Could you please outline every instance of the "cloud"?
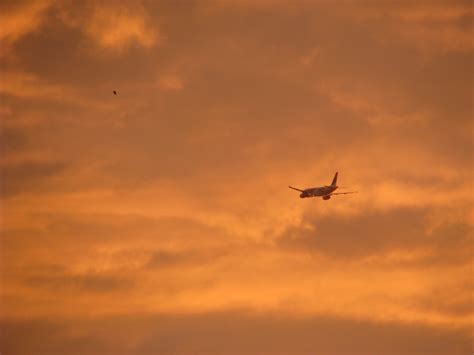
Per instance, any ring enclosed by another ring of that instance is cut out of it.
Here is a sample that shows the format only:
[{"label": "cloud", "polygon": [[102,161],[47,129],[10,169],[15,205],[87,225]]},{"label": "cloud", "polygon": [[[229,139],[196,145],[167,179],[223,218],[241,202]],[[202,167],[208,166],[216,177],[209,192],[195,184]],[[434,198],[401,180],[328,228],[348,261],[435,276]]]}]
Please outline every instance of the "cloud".
[{"label": "cloud", "polygon": [[[2,200],[1,247],[2,298],[6,316],[15,318],[39,316],[57,319],[60,324],[50,324],[52,342],[41,343],[44,333],[26,324],[19,326],[33,341],[12,340],[14,350],[29,352],[35,343],[39,353],[155,353],[159,350],[178,353],[228,353],[227,342],[239,353],[313,353],[317,351],[330,354],[355,352],[349,344],[334,341],[347,332],[361,353],[457,352],[463,351],[470,323],[467,299],[470,287],[464,285],[469,268],[473,220],[469,187],[472,140],[470,134],[472,111],[472,46],[465,36],[471,27],[471,14],[461,6],[345,2],[340,4],[307,1],[296,7],[289,2],[199,2],[188,4],[143,1],[99,2],[57,1],[43,10],[24,11],[31,24],[8,36],[10,54],[2,60],[1,97],[6,126],[1,135],[4,152],[0,164],[10,195]],[[338,169],[341,185],[360,190],[360,194],[302,201],[286,187],[289,183],[302,187],[326,184]],[[83,322],[83,330],[68,328]],[[241,307],[249,313],[231,311]]]},{"label": "cloud", "polygon": [[323,255],[331,258],[345,260],[354,260],[375,257],[383,263],[385,258],[393,252],[412,254],[416,259],[392,261],[400,266],[432,266],[441,267],[445,265],[456,264],[465,265],[469,260],[468,246],[472,243],[472,229],[468,224],[461,222],[446,222],[429,231],[428,210],[423,208],[403,208],[383,212],[375,211],[367,211],[363,214],[348,216],[325,216],[320,218],[306,215],[299,226],[291,227],[282,234],[280,241],[282,248],[295,248],[301,252],[306,252]]},{"label": "cloud", "polygon": [[[5,125],[38,125],[42,123],[53,121],[58,115],[64,120],[62,113],[83,112],[92,109],[101,110],[104,112],[110,112],[113,107],[103,96],[99,97],[95,97],[90,93],[86,95],[77,87],[71,84],[59,83],[55,82],[50,78],[46,78],[44,74],[40,75],[31,74],[24,71],[11,70],[7,70],[3,73],[0,85],[0,93],[2,100],[6,104],[9,110],[3,114],[9,119],[5,121]],[[45,118],[44,111],[52,103],[57,104],[57,111]],[[28,104],[22,105],[26,100]]]},{"label": "cloud", "polygon": [[21,193],[30,192],[41,187],[41,184],[57,176],[66,170],[67,166],[64,162],[50,161],[43,162],[39,161],[31,161],[29,162],[17,162],[2,164],[0,167],[1,184],[0,182],[0,196],[5,197],[10,197]]},{"label": "cloud", "polygon": [[41,97],[52,98],[62,96],[63,90],[60,86],[43,82],[34,75],[21,72],[13,72],[9,71],[2,75],[3,80],[0,86],[0,93],[16,96],[24,98]]},{"label": "cloud", "polygon": [[180,78],[176,76],[171,76],[167,75],[169,76],[163,76],[163,77],[159,79],[159,83],[158,84],[161,89],[165,91],[177,91],[182,90],[184,86],[182,80],[178,79]]},{"label": "cloud", "polygon": [[95,7],[92,18],[86,30],[92,38],[98,38],[100,45],[107,48],[120,49],[133,42],[145,47],[151,47],[157,42],[159,38],[155,31],[147,25],[143,14],[139,14],[134,11],[130,12],[131,8],[99,7]]},{"label": "cloud", "polygon": [[150,48],[163,41],[163,37],[158,31],[157,27],[153,25],[145,9],[139,2],[120,2],[122,3],[104,2],[87,2],[79,6],[75,4],[68,6],[62,3],[59,7],[59,16],[65,23],[72,26],[81,28],[91,40],[96,42],[100,46],[106,49],[122,51],[135,45]]},{"label": "cloud", "polygon": [[459,316],[473,315],[474,311],[472,307],[472,300],[473,284],[466,273],[467,280],[463,281],[456,281],[443,286],[435,286],[430,290],[429,295],[420,295],[417,299],[416,297],[410,302],[412,307],[425,309],[427,311],[441,314]]},{"label": "cloud", "polygon": [[152,315],[134,314],[95,318],[70,320],[57,318],[47,320],[42,318],[21,320],[13,319],[4,319],[1,324],[3,351],[24,355],[33,351],[37,354],[52,354],[61,353],[76,354],[87,353],[92,355],[105,353],[124,354],[132,353],[141,355],[154,353],[165,354],[260,354],[264,353],[281,354],[304,354],[321,352],[328,355],[357,354],[383,354],[420,353],[461,355],[470,352],[471,340],[468,329],[428,327],[414,323],[409,324],[384,322],[378,323],[349,319],[323,316],[298,318],[284,317],[272,313],[254,314],[243,311],[229,311],[231,312],[173,315],[160,314]]},{"label": "cloud", "polygon": [[17,128],[2,126],[0,130],[0,141],[1,143],[0,148],[3,153],[6,154],[19,150],[27,145],[27,136],[23,130]]},{"label": "cloud", "polygon": [[[135,214],[67,213],[56,213],[41,212],[18,219],[9,219],[3,226],[3,251],[8,257],[8,261],[2,266],[6,269],[19,267],[24,268],[35,260],[38,264],[31,268],[33,271],[42,265],[54,262],[58,265],[68,266],[68,270],[79,275],[96,269],[93,262],[98,258],[103,261],[98,271],[111,272],[135,271],[142,268],[159,271],[162,266],[192,267],[197,266],[205,267],[214,263],[216,259],[225,255],[232,246],[238,243],[226,230],[188,218],[172,217],[149,217]],[[49,247],[38,255],[39,242]],[[25,223],[25,219],[30,221],[29,228]],[[27,277],[31,276],[27,271]]]},{"label": "cloud", "polygon": [[11,46],[22,37],[40,28],[44,21],[44,14],[51,4],[51,0],[43,0],[34,2],[24,1],[4,1],[0,7],[0,21],[2,25],[0,29],[0,39],[2,42],[2,55],[11,50]]},{"label": "cloud", "polygon": [[176,268],[197,267],[201,266],[205,267],[215,263],[220,259],[229,256],[230,248],[228,247],[214,248],[215,249],[207,248],[206,250],[202,250],[193,248],[193,249],[182,250],[178,252],[177,251],[157,250],[152,253],[148,261],[145,265],[146,268],[156,269],[160,269],[176,267]]},{"label": "cloud", "polygon": [[98,273],[77,274],[69,273],[61,273],[63,274],[30,275],[25,281],[25,285],[35,289],[44,289],[52,293],[60,292],[73,293],[77,294],[82,293],[96,292],[100,293],[107,292],[113,292],[122,291],[133,286],[133,282],[129,279],[123,277],[119,277],[115,275],[110,275]]},{"label": "cloud", "polygon": [[402,35],[408,40],[415,41],[419,47],[426,51],[430,51],[434,48],[438,48],[444,51],[453,51],[468,52],[474,50],[474,41],[472,36],[474,13],[473,9],[468,3],[456,2],[447,7],[441,2],[434,2],[416,6],[408,6],[397,11],[395,13],[405,26],[400,26]]}]

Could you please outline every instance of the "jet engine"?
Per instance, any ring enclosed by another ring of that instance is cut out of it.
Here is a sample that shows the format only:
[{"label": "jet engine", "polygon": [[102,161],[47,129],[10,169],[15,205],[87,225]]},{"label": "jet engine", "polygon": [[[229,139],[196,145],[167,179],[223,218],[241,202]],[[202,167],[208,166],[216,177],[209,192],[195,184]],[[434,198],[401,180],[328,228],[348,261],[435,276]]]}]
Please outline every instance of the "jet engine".
[{"label": "jet engine", "polygon": [[322,196],[323,200],[328,200],[332,197],[329,195],[324,196],[323,197]]}]

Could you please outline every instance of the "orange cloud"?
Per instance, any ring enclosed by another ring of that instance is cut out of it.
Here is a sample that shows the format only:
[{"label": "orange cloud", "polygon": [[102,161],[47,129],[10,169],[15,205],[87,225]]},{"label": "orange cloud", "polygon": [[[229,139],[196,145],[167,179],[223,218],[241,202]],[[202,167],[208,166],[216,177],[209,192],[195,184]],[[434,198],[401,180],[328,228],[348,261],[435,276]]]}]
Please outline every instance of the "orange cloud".
[{"label": "orange cloud", "polygon": [[57,97],[62,94],[63,90],[57,85],[53,85],[40,81],[35,75],[22,72],[15,72],[12,71],[3,73],[0,85],[0,93],[22,97],[26,98],[29,97]]},{"label": "orange cloud", "polygon": [[[429,53],[436,51],[448,52],[451,51],[470,52],[474,47],[474,40],[472,34],[474,13],[472,6],[469,2],[453,2],[449,4],[438,1],[414,3],[395,3],[380,7],[364,8],[351,6],[353,13],[348,13],[348,16],[354,16],[361,21],[381,21],[386,20],[391,21],[396,24],[393,28],[393,33],[402,36],[404,40],[411,42],[424,52]],[[386,34],[379,33],[381,40],[386,40]]]},{"label": "orange cloud", "polygon": [[131,1],[118,3],[110,2],[88,2],[77,8],[71,10],[68,6],[60,5],[60,16],[62,20],[69,25],[80,28],[94,41],[101,47],[121,51],[134,45],[149,48],[162,42],[164,38],[159,32],[157,27],[152,22],[145,10],[139,3]]},{"label": "orange cloud", "polygon": [[14,4],[14,2],[0,6],[0,22],[3,24],[0,27],[0,39],[2,42],[2,54],[4,54],[13,43],[22,37],[38,29],[42,25],[44,20],[43,16],[44,12],[48,9],[52,2],[49,0],[40,0],[42,1],[24,2],[19,2],[18,4]]},{"label": "orange cloud", "polygon": [[158,84],[161,89],[165,91],[177,91],[182,90],[184,86],[182,81],[179,77],[171,75],[167,75],[169,76],[164,76],[159,79],[159,84]]},{"label": "orange cloud", "polygon": [[161,39],[156,30],[147,23],[147,19],[145,13],[138,11],[134,8],[107,6],[96,6],[92,14],[90,21],[87,26],[86,30],[92,38],[97,39],[100,45],[107,48],[118,49],[122,49],[126,46],[134,42],[144,47],[150,47],[160,41]]}]

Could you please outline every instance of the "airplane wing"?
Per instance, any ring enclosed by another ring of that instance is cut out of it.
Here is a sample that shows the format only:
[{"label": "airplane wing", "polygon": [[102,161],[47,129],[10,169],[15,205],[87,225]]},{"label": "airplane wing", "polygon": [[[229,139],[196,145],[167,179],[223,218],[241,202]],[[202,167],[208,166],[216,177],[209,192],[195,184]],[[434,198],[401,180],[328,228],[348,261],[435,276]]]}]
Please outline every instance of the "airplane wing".
[{"label": "airplane wing", "polygon": [[349,194],[358,193],[357,191],[354,191],[350,192],[344,192],[334,193],[328,194],[332,196],[333,195],[344,195]]},{"label": "airplane wing", "polygon": [[297,191],[304,192],[303,190],[290,186],[288,186],[289,188]]}]

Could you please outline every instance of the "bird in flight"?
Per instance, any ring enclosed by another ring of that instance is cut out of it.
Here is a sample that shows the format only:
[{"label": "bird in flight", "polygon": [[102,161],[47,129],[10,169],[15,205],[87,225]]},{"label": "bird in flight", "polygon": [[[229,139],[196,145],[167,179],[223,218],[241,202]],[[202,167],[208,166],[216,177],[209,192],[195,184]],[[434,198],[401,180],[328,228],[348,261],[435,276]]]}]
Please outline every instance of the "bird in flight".
[{"label": "bird in flight", "polygon": [[357,193],[357,191],[342,192],[337,193],[333,192],[338,188],[337,184],[338,172],[336,172],[331,184],[332,185],[326,185],[321,187],[317,187],[304,189],[300,189],[290,186],[288,187],[294,190],[301,192],[300,197],[301,198],[318,197],[322,197],[323,200],[327,200],[331,198],[331,196],[336,195],[343,195],[348,194]]},{"label": "bird in flight", "polygon": [[114,90],[113,93],[115,95],[117,95],[117,91]]}]

